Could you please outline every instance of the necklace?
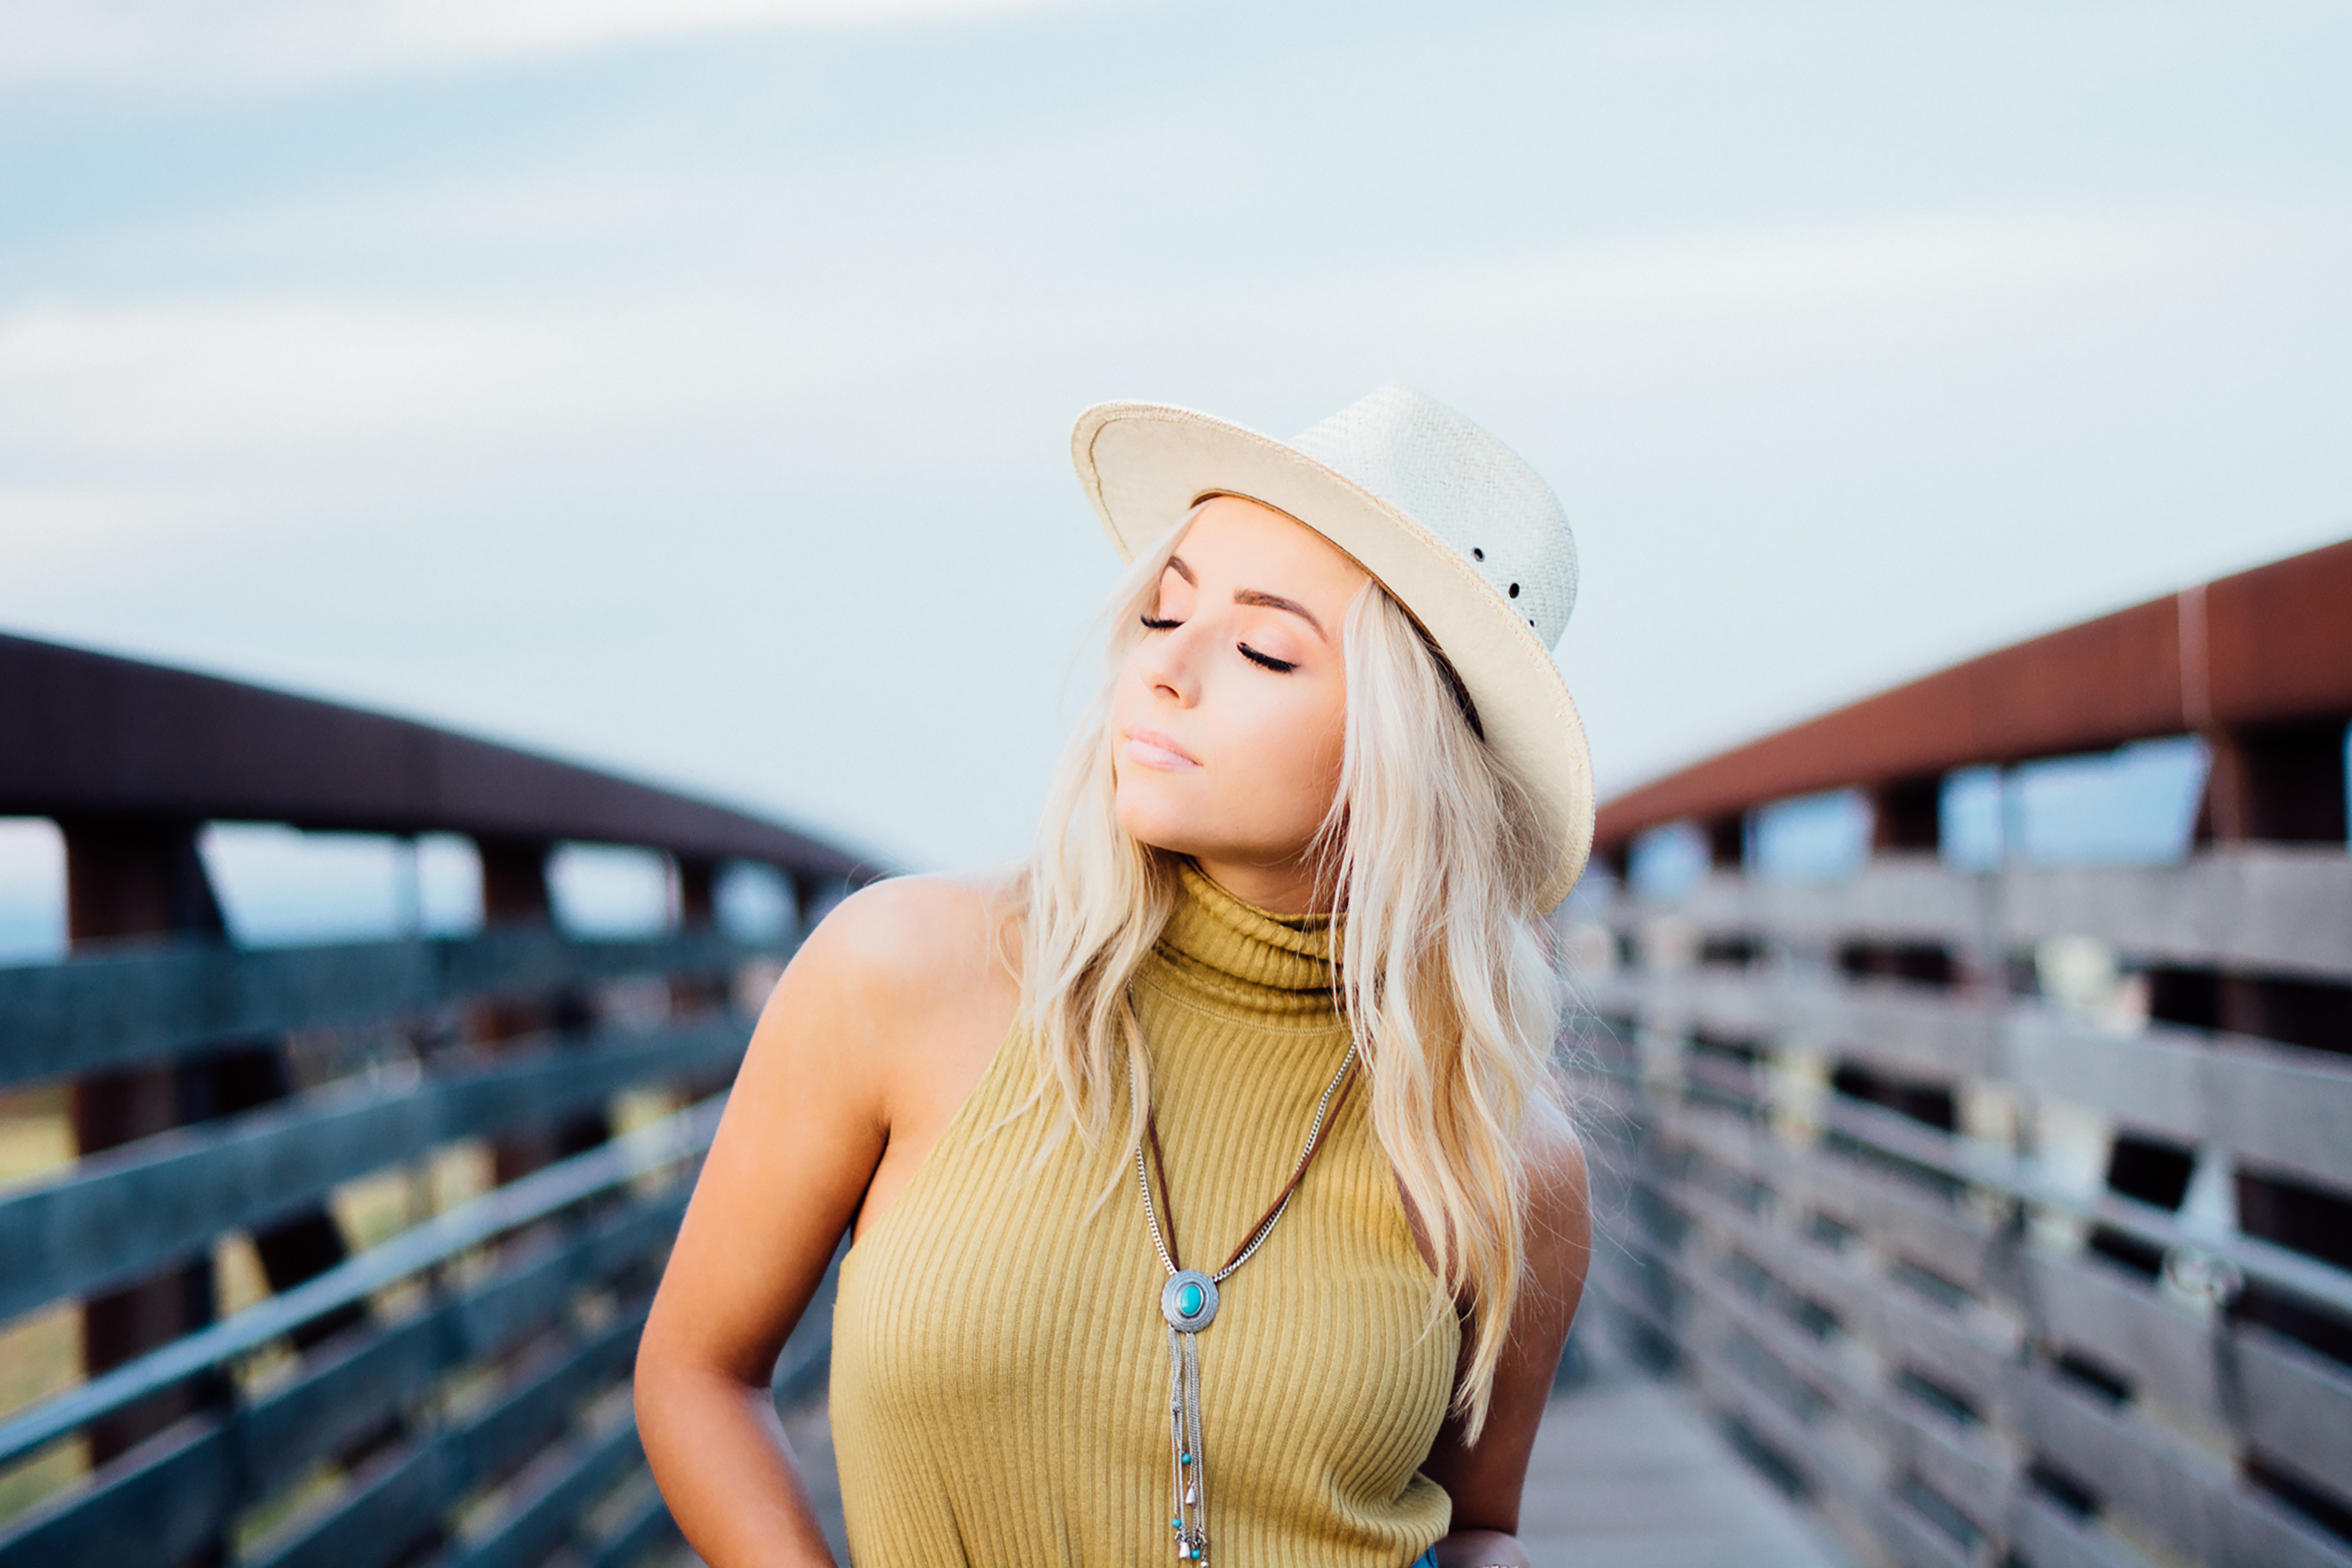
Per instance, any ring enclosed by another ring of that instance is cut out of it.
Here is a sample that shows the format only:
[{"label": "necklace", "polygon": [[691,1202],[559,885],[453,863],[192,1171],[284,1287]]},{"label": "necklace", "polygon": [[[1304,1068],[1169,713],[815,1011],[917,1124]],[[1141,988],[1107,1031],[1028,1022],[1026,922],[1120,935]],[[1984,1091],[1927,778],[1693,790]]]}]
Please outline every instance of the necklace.
[{"label": "necklace", "polygon": [[[1208,1549],[1205,1458],[1202,1435],[1198,1336],[1218,1314],[1220,1285],[1259,1249],[1286,1210],[1319,1146],[1322,1134],[1351,1090],[1356,1046],[1352,1038],[1339,1069],[1320,1097],[1301,1152],[1286,1184],[1225,1263],[1212,1274],[1181,1266],[1176,1220],[1154,1113],[1147,1111],[1145,1139],[1138,1142],[1136,1164],[1146,1219],[1166,1276],[1159,1304],[1168,1322],[1171,1373],[1170,1412],[1172,1468],[1171,1523],[1179,1561],[1205,1565]],[[1152,1175],[1156,1171],[1161,1197],[1155,1205]],[[1129,1090],[1136,1092],[1131,1061]]]}]

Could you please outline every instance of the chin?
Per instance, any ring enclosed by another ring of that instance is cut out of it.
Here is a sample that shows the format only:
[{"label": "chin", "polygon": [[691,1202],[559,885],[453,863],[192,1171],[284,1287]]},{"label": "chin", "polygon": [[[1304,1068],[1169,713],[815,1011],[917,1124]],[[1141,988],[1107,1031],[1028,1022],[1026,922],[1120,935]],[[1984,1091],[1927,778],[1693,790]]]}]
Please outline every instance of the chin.
[{"label": "chin", "polygon": [[1115,814],[1120,828],[1141,845],[1179,855],[1198,853],[1202,838],[1195,814],[1159,796],[1160,792],[1147,787],[1136,788],[1122,783],[1116,796]]}]

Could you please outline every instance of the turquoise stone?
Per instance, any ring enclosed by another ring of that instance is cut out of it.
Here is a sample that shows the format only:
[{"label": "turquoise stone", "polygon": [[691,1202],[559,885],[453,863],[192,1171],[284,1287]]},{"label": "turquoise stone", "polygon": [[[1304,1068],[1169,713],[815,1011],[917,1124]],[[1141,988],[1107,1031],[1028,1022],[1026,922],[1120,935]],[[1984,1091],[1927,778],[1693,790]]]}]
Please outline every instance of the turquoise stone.
[{"label": "turquoise stone", "polygon": [[1204,1294],[1199,1285],[1188,1282],[1179,1291],[1179,1307],[1185,1317],[1196,1316],[1201,1310],[1205,1301]]}]

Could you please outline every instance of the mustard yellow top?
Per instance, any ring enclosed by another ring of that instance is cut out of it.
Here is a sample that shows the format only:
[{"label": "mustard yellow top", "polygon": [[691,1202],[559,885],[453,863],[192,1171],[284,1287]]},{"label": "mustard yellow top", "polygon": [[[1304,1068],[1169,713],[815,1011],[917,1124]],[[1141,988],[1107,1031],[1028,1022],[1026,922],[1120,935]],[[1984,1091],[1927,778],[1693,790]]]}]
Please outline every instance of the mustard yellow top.
[{"label": "mustard yellow top", "polygon": [[[1042,1107],[1013,1114],[1029,1091],[1030,1058],[1015,1032],[905,1191],[845,1258],[835,1314],[830,1406],[852,1554],[858,1568],[1026,1568],[1171,1563],[1168,1325],[1159,1304],[1165,1273],[1150,1239],[1129,1150],[1066,1139],[1040,1169],[1034,1163]],[[1444,1418],[1460,1332],[1413,1241],[1360,1085],[1336,1120],[1300,1190],[1269,1240],[1222,1286],[1219,1315],[1198,1337],[1213,1568],[1401,1568],[1446,1531],[1450,1501],[1419,1469]],[[1134,993],[1153,1063],[1156,1108],[1186,1266],[1218,1268],[1289,1176],[1317,1102],[1347,1049],[1330,994],[1328,919],[1272,916],[1227,894],[1187,866],[1181,903]]]}]

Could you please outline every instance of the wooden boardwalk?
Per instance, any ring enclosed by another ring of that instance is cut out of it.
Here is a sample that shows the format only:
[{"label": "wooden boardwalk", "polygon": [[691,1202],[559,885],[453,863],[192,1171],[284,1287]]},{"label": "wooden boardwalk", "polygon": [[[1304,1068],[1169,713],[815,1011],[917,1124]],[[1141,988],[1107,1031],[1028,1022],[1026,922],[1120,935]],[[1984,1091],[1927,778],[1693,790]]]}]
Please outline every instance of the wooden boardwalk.
[{"label": "wooden boardwalk", "polygon": [[[1742,1461],[1680,1386],[1656,1382],[1615,1360],[1594,1357],[1584,1378],[1554,1399],[1541,1428],[1531,1468],[1521,1531],[1539,1568],[1845,1568],[1846,1562],[1804,1516]],[[808,1472],[839,1562],[847,1563],[826,1415],[821,1399],[787,1416],[787,1434]]]},{"label": "wooden boardwalk", "polygon": [[1742,1460],[1683,1386],[1653,1379],[1621,1362],[1594,1355],[1583,1380],[1555,1396],[1538,1433],[1524,1501],[1520,1534],[1538,1568],[1843,1568],[1847,1561],[1811,1520]]}]

